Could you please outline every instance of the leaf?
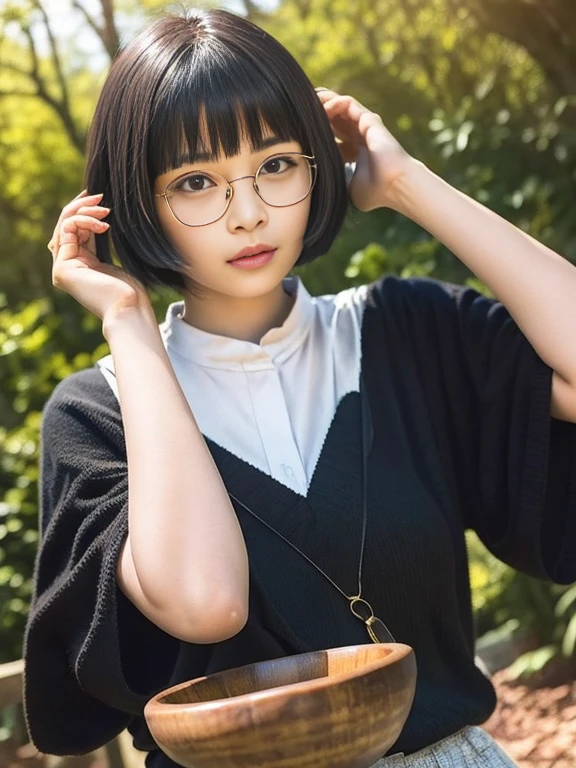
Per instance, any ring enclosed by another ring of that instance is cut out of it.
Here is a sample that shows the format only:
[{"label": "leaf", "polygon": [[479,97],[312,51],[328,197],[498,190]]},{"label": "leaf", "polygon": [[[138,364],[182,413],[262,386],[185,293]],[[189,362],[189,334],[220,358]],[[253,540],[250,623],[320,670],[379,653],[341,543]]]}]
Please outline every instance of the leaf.
[{"label": "leaf", "polygon": [[571,619],[562,640],[562,651],[565,656],[570,658],[574,656],[576,649],[576,613]]},{"label": "leaf", "polygon": [[569,609],[573,604],[576,604],[576,585],[573,585],[561,596],[557,603],[555,607],[555,615],[559,617],[563,616]]},{"label": "leaf", "polygon": [[558,653],[558,648],[554,645],[548,645],[522,655],[513,663],[509,669],[511,678],[516,679],[523,677],[527,677],[543,669],[549,661],[555,657]]},{"label": "leaf", "polygon": [[451,26],[444,29],[441,34],[441,41],[443,48],[447,51],[452,51],[457,41],[458,37],[458,30],[455,26]]}]

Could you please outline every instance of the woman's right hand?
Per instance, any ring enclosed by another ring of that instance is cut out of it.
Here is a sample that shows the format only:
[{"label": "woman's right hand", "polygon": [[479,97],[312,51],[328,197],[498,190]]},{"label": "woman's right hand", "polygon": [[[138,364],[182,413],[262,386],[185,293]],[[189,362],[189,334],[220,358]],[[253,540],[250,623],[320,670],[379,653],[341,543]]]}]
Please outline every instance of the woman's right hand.
[{"label": "woman's right hand", "polygon": [[150,300],[143,285],[121,268],[101,262],[96,256],[95,235],[105,233],[110,225],[101,220],[109,213],[109,209],[99,205],[103,194],[89,195],[84,191],[63,208],[48,247],[53,255],[52,284],[68,293],[102,320],[113,318],[124,310],[134,308],[152,312]]}]

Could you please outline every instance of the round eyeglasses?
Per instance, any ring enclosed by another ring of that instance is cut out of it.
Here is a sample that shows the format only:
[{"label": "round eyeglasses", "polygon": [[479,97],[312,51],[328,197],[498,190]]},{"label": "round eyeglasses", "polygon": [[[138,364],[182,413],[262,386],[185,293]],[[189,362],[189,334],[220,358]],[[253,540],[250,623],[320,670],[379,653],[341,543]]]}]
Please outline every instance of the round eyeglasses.
[{"label": "round eyeglasses", "polygon": [[161,194],[155,193],[156,197],[164,197],[173,216],[182,224],[193,227],[206,225],[215,222],[225,214],[234,195],[233,182],[249,178],[253,179],[253,188],[265,204],[275,207],[289,207],[302,201],[310,194],[316,179],[316,170],[315,157],[295,152],[285,152],[270,156],[263,161],[254,175],[245,176],[229,181],[223,176],[213,171],[197,170],[190,171],[172,180]]}]

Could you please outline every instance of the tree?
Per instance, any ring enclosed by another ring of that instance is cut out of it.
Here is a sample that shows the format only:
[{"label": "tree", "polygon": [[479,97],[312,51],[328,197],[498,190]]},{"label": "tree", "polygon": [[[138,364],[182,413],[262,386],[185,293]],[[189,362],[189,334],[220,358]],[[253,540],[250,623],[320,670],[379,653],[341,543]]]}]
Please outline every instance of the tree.
[{"label": "tree", "polygon": [[79,0],[73,0],[72,6],[80,12],[88,24],[94,31],[101,41],[111,61],[114,58],[120,47],[119,37],[115,19],[114,8],[114,3],[110,0],[100,0],[101,12],[101,20],[96,19]]},{"label": "tree", "polygon": [[535,3],[531,0],[451,0],[452,7],[457,12],[464,6],[472,12],[482,30],[486,32],[496,32],[504,37],[521,45],[540,65],[559,95],[576,95],[576,17],[572,0],[539,0]]},{"label": "tree", "polygon": [[[0,178],[0,224],[3,234],[0,244],[0,283],[14,304],[19,298],[30,300],[35,296],[50,295],[50,270],[45,269],[47,253],[45,246],[64,201],[77,194],[82,175],[82,166],[89,112],[92,107],[97,77],[87,69],[76,70],[63,53],[47,11],[40,0],[30,0],[25,4],[8,2],[0,12]],[[102,36],[110,38],[115,28],[102,22]],[[103,0],[103,6],[110,6],[109,0]]]},{"label": "tree", "polygon": [[[85,146],[85,137],[78,127],[76,119],[71,110],[68,79],[65,74],[62,60],[48,14],[40,0],[29,0],[28,8],[24,8],[20,5],[9,4],[2,14],[2,35],[4,39],[2,69],[15,75],[16,82],[0,92],[0,96],[5,97],[36,98],[45,103],[59,118],[72,145],[83,153]],[[18,47],[6,43],[6,28],[17,23],[26,42],[28,64],[21,62],[20,51]],[[37,25],[42,28],[49,45],[51,64],[50,71],[41,60],[38,51],[38,43],[34,32]]]}]

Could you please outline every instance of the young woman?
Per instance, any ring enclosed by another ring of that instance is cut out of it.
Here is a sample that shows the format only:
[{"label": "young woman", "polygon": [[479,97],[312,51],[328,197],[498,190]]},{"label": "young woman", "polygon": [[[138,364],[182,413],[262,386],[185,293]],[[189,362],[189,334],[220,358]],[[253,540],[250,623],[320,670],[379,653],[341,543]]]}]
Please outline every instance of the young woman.
[{"label": "young woman", "polygon": [[[576,578],[576,268],[443,181],[402,148],[376,116],[350,97],[313,87],[289,53],[264,31],[225,11],[193,11],[154,22],[116,59],[102,91],[92,126],[87,162],[86,190],[64,208],[49,246],[53,256],[53,282],[100,318],[111,355],[60,383],[45,406],[42,431],[41,532],[34,597],[25,640],[25,705],[31,737],[41,751],[60,754],[90,751],[128,727],[151,768],[174,765],[155,747],[141,714],[153,693],[184,680],[243,664],[305,651],[395,638],[415,648],[419,679],[412,712],[395,746],[377,766],[508,766],[513,764],[480,727],[496,706],[492,684],[474,663],[474,637],[464,533],[472,527],[497,557],[528,573],[567,584]],[[413,219],[439,238],[491,288],[500,301],[433,280],[388,278],[332,296],[312,297],[290,270],[327,252],[343,220],[348,196],[361,211],[387,205]],[[170,285],[182,294],[158,327],[147,293],[155,285]],[[344,160],[355,168],[347,191]],[[112,246],[122,267],[113,265]]]}]

